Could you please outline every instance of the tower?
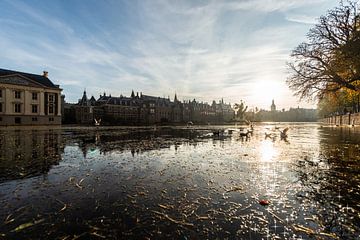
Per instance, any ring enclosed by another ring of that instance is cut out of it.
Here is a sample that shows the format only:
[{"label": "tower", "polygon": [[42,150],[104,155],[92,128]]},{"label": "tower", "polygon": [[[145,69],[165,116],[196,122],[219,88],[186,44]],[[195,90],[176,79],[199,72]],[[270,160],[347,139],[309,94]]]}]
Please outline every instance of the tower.
[{"label": "tower", "polygon": [[174,101],[174,102],[178,102],[177,95],[175,92]]},{"label": "tower", "polygon": [[274,102],[274,98],[272,101],[271,107],[271,111],[274,112],[276,111],[276,106]]}]

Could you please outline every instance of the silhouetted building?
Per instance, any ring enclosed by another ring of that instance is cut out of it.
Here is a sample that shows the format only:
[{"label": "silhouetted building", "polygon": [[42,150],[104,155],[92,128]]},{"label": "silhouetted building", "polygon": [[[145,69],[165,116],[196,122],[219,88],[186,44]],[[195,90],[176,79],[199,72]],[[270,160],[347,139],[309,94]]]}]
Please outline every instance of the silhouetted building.
[{"label": "silhouetted building", "polygon": [[247,112],[246,115],[247,119],[251,121],[266,121],[287,122],[312,122],[317,121],[317,110],[315,109],[295,108],[291,108],[288,110],[286,112],[284,108],[282,111],[276,111],[276,107],[273,99],[271,107],[271,111],[269,111],[261,109],[262,110],[255,112],[257,113],[251,112]]},{"label": "silhouetted building", "polygon": [[94,123],[94,108],[96,101],[94,97],[92,96],[89,100],[87,97],[86,91],[84,90],[82,98],[78,100],[78,103],[74,106],[75,112],[75,118],[77,123],[84,124],[90,124]]},{"label": "silhouetted building", "polygon": [[274,102],[274,98],[272,101],[271,107],[271,111],[274,112],[276,111],[276,106]]},{"label": "silhouetted building", "polygon": [[134,125],[162,123],[186,123],[190,121],[197,123],[221,123],[234,119],[234,112],[230,104],[225,104],[222,100],[211,105],[201,102],[195,101],[197,100],[180,102],[175,94],[173,102],[169,97],[165,98],[146,95],[132,92],[130,97],[121,96],[117,97],[113,97],[105,93],[96,100],[94,98],[88,99],[84,90],[83,96],[74,107],[76,114],[76,123],[81,124],[92,124],[95,119],[101,119],[102,124],[121,125]]}]

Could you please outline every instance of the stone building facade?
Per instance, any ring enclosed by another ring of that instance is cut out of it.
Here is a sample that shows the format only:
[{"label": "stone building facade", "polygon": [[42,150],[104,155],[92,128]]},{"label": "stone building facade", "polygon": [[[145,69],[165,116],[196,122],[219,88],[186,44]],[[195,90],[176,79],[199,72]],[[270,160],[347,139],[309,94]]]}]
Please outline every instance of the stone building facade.
[{"label": "stone building facade", "polygon": [[114,125],[145,125],[161,123],[166,124],[166,123],[177,124],[190,122],[203,124],[210,123],[221,123],[228,122],[234,119],[234,111],[230,104],[225,104],[222,100],[217,103],[210,104],[196,101],[197,100],[180,102],[175,94],[173,102],[169,98],[164,98],[146,95],[132,92],[130,97],[121,96],[114,97],[105,93],[96,100],[92,96],[89,100],[84,90],[83,97],[73,107],[76,118],[76,123],[81,124],[92,124],[101,119],[101,124]]},{"label": "stone building facade", "polygon": [[44,71],[42,75],[33,74],[2,69],[0,69],[0,126],[15,125],[54,125],[61,124],[61,90],[58,85],[54,85],[48,78],[48,72]]}]

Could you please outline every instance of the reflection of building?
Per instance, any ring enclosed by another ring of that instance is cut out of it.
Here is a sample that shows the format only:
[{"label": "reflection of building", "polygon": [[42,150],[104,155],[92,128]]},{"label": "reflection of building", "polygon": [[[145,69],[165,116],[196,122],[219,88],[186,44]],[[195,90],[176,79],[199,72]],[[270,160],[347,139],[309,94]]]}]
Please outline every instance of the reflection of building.
[{"label": "reflection of building", "polygon": [[76,118],[76,123],[83,124],[92,124],[95,119],[101,119],[104,124],[130,124],[135,125],[161,123],[186,123],[190,121],[197,123],[221,123],[231,121],[234,117],[234,111],[229,104],[225,104],[222,99],[218,104],[214,101],[211,105],[202,102],[192,101],[179,102],[176,93],[172,102],[169,97],[164,98],[140,94],[132,91],[131,96],[126,98],[125,96],[113,97],[105,93],[100,96],[98,100],[94,98],[88,99],[85,92],[77,104],[72,106],[74,110]]},{"label": "reflection of building", "polygon": [[61,130],[31,131],[21,131],[15,130],[13,131],[7,131],[6,134],[0,134],[0,182],[15,179],[29,177],[47,173],[52,166],[58,164],[61,159],[61,155],[64,150],[61,137]]},{"label": "reflection of building", "polygon": [[[84,159],[89,152],[99,150],[99,152],[105,154],[113,151],[120,152],[130,151],[133,154],[147,152],[145,151],[157,150],[174,146],[175,150],[182,144],[187,142],[196,145],[198,141],[193,141],[200,136],[204,139],[202,135],[204,132],[192,129],[176,128],[167,128],[158,128],[156,131],[152,128],[147,128],[139,130],[133,129],[134,130],[114,132],[114,134],[109,134],[106,132],[96,131],[88,132],[84,135],[82,134],[78,137],[74,137],[74,140],[78,143],[79,149],[83,153]],[[155,142],[154,139],[158,139]]]},{"label": "reflection of building", "polygon": [[19,124],[24,125],[61,124],[61,90],[58,85],[54,85],[48,78],[48,73],[44,71],[43,75],[39,75],[8,70],[0,69],[0,125],[15,125]]}]

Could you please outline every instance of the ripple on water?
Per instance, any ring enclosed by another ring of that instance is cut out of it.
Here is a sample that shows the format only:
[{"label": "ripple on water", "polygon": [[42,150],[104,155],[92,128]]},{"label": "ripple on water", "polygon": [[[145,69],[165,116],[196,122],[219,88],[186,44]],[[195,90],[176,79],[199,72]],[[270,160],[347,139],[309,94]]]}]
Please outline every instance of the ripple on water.
[{"label": "ripple on water", "polygon": [[[358,200],[360,196],[359,151],[359,141],[360,131],[356,129],[321,127],[316,124],[276,124],[279,129],[290,127],[287,139],[282,139],[274,124],[258,124],[250,137],[244,137],[239,134],[241,130],[236,126],[180,127],[92,129],[0,130],[0,201],[4,207],[0,211],[0,235],[9,238],[72,238],[76,236],[100,238],[158,238],[201,239],[205,238],[276,239],[302,238],[307,239],[353,239],[360,235]],[[212,136],[215,129],[225,129],[224,134]]]}]

